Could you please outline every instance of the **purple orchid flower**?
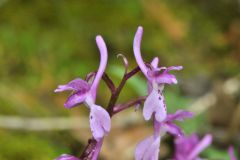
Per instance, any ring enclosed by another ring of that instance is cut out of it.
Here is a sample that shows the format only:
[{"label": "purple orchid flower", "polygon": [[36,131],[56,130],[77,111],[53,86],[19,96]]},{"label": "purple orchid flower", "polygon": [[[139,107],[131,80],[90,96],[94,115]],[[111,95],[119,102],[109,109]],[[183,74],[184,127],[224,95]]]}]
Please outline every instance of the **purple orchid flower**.
[{"label": "purple orchid flower", "polygon": [[96,38],[96,42],[98,47],[100,51],[101,58],[99,67],[95,77],[91,85],[87,82],[79,78],[75,79],[64,85],[59,85],[55,92],[60,92],[68,90],[72,90],[73,92],[69,97],[65,103],[64,106],[67,108],[71,108],[75,106],[80,104],[85,103],[86,105],[90,110],[90,126],[93,136],[97,141],[101,141],[101,140],[104,136],[106,134],[110,131],[111,126],[111,122],[110,117],[106,110],[100,106],[99,106],[95,104],[96,98],[97,89],[102,76],[106,67],[108,58],[106,45],[102,37],[101,36],[97,36]]},{"label": "purple orchid flower", "polygon": [[198,155],[207,147],[211,144],[212,140],[212,136],[209,134],[205,135],[202,140],[199,140],[198,136],[195,134],[194,134],[189,137],[178,137],[175,141],[175,147],[176,147],[174,160],[200,160],[200,159]]},{"label": "purple orchid flower", "polygon": [[152,61],[151,64],[152,65],[147,67],[144,62],[142,58],[140,49],[141,45],[142,36],[143,32],[143,28],[140,26],[137,31],[135,35],[133,48],[135,57],[139,67],[147,79],[148,81],[148,90],[149,94],[144,104],[143,111],[143,115],[145,119],[146,120],[150,120],[150,119],[154,113],[154,118],[159,122],[163,121],[166,117],[167,115],[167,111],[163,94],[162,94],[164,87],[165,84],[176,84],[177,80],[175,76],[169,73],[169,71],[174,70],[181,70],[183,66],[172,66],[167,68],[165,67],[158,67],[158,64],[159,60],[156,56]]},{"label": "purple orchid flower", "polygon": [[135,160],[158,160],[158,157],[160,149],[160,144],[161,136],[159,135],[155,137],[153,134],[152,136],[148,137],[139,143],[138,144],[135,151]]},{"label": "purple orchid flower", "polygon": [[161,122],[159,122],[155,120],[154,123],[154,134],[151,136],[145,139],[138,144],[135,151],[135,159],[138,160],[157,160],[160,148],[160,143],[161,137],[163,137],[166,133],[167,132],[175,136],[183,136],[183,133],[179,127],[172,122],[176,120],[178,121],[182,121],[186,118],[192,118],[192,116],[193,116],[191,112],[180,110],[179,110],[175,112],[177,113],[167,115],[166,119]]},{"label": "purple orchid flower", "polygon": [[62,154],[62,155],[55,159],[56,160],[78,160],[80,159],[71,155],[66,154]]},{"label": "purple orchid flower", "polygon": [[237,160],[237,159],[234,153],[234,149],[233,146],[230,146],[228,149],[228,153],[230,157],[230,160]]}]

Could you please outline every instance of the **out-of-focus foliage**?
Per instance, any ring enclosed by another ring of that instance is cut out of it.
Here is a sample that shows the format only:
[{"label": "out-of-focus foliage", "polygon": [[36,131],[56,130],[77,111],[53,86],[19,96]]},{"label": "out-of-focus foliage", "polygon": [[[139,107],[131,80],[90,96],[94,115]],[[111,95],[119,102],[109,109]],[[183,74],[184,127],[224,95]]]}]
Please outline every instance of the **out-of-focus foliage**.
[{"label": "out-of-focus foliage", "polygon": [[[234,76],[240,72],[240,2],[236,0],[170,0],[166,1],[156,0],[141,1],[133,0],[102,0],[96,1],[78,0],[41,0],[37,1],[23,0],[0,0],[0,115],[14,115],[26,117],[48,117],[76,115],[86,111],[81,107],[67,110],[62,107],[67,94],[55,95],[52,90],[60,83],[64,83],[76,77],[83,77],[89,72],[97,69],[99,56],[94,39],[97,34],[101,34],[106,41],[109,52],[109,63],[107,72],[118,82],[123,72],[123,68],[120,61],[116,59],[116,54],[121,53],[127,56],[131,68],[136,66],[132,51],[132,41],[138,25],[142,25],[144,29],[142,48],[144,59],[150,61],[152,57],[159,56],[162,65],[184,65],[184,71],[177,73],[180,84],[184,84],[185,80],[198,78],[202,79],[206,78],[209,84],[216,80],[220,80]],[[42,136],[34,132],[28,132],[22,133],[1,129],[0,136],[0,159],[17,159],[21,160],[30,159],[52,159],[61,153],[66,152],[79,154],[80,149],[76,150],[77,141],[62,138],[60,133],[56,131],[55,136]],[[178,108],[187,108],[191,101],[188,97],[183,97],[183,90],[177,86],[166,87],[166,96],[169,112],[173,112]],[[133,97],[145,94],[144,82],[140,75],[130,80],[119,101],[125,101]],[[192,120],[188,120],[186,126],[182,125],[187,133],[194,131],[200,131],[211,126],[202,123],[207,123],[205,115],[201,115]],[[98,97],[99,104],[105,104],[110,93],[104,89]],[[214,158],[216,148],[211,148],[205,155]],[[210,88],[203,88],[204,92]],[[106,87],[102,84],[100,88]],[[184,95],[191,95],[189,92]]]}]

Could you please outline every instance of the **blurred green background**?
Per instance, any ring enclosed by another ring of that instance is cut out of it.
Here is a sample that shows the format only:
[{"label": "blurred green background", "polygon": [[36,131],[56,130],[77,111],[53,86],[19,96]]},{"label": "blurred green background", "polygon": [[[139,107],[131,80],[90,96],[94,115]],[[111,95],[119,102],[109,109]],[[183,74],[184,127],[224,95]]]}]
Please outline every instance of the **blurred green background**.
[{"label": "blurred green background", "polygon": [[[96,1],[78,0],[0,0],[0,125],[0,160],[51,160],[63,153],[79,155],[90,137],[87,117],[88,110],[83,106],[74,108],[70,110],[64,109],[63,104],[69,93],[55,95],[53,91],[59,84],[63,84],[77,77],[85,78],[86,74],[97,69],[99,61],[99,54],[95,42],[95,36],[99,34],[103,36],[108,47],[109,57],[107,72],[117,84],[120,80],[124,70],[121,60],[115,58],[118,53],[124,54],[128,58],[131,69],[136,66],[132,49],[134,35],[139,24],[144,27],[144,34],[142,44],[142,51],[144,59],[149,62],[153,57],[159,56],[161,66],[182,65],[185,69],[175,73],[179,81],[179,85],[165,87],[165,92],[169,114],[180,108],[190,109],[196,113],[196,117],[181,124],[187,134],[195,132],[202,136],[206,133],[212,133],[214,137],[213,145],[204,152],[202,156],[211,159],[228,159],[227,146],[232,145],[239,148],[240,96],[239,86],[240,54],[240,0],[234,0],[161,0],[138,1],[134,0],[102,0]],[[151,124],[143,121],[140,111],[134,113],[132,108],[115,117],[112,131],[107,139],[100,159],[118,159],[112,157],[118,154],[120,159],[132,159],[134,147],[136,143],[151,133]],[[118,102],[123,102],[135,97],[146,94],[146,87],[144,77],[140,74],[129,81]],[[167,158],[173,150],[171,137],[167,137],[161,148],[161,159]],[[104,84],[101,84],[98,99],[99,104],[106,106],[109,98],[109,92]],[[54,121],[52,126],[43,126],[60,117],[64,118],[63,123],[59,122],[57,128]],[[72,117],[79,123],[72,125],[64,122]],[[124,144],[134,138],[129,149]],[[33,126],[43,120],[47,123]],[[135,139],[136,133],[142,136]],[[122,139],[120,144],[116,139]],[[109,151],[108,144],[112,147]]]}]

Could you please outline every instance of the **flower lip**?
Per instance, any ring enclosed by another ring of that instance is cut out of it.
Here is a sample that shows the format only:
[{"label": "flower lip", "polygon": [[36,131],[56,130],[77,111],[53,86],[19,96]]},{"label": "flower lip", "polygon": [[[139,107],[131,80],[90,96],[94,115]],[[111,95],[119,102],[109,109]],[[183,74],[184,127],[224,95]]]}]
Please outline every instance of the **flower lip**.
[{"label": "flower lip", "polygon": [[143,115],[145,119],[146,120],[150,120],[152,116],[153,115],[158,122],[163,122],[167,115],[166,107],[164,99],[164,97],[154,89],[153,88],[151,92],[145,101],[144,104],[143,111]]},{"label": "flower lip", "polygon": [[98,141],[106,134],[110,131],[111,125],[111,120],[109,115],[107,111],[100,106],[93,104],[90,108],[90,125],[94,138]]}]

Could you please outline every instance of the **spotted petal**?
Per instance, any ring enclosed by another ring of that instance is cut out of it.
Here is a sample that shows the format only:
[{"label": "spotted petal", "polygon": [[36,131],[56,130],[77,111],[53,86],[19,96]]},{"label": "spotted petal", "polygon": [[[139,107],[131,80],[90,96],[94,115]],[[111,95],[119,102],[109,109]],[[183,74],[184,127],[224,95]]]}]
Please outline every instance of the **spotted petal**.
[{"label": "spotted petal", "polygon": [[90,89],[90,85],[85,81],[79,78],[77,78],[71,81],[67,84],[63,85],[59,85],[57,89],[56,88],[54,92],[60,92],[68,90],[79,91],[80,91],[80,90],[85,92],[89,90]]},{"label": "spotted petal", "polygon": [[55,159],[56,160],[78,160],[80,159],[71,155],[66,154],[62,154],[62,155]]},{"label": "spotted petal", "polygon": [[166,117],[167,113],[165,104],[163,95],[154,89],[153,88],[151,92],[144,103],[143,111],[143,115],[145,119],[146,120],[150,120],[151,116],[154,114],[155,114],[155,118],[158,122],[162,122]]},{"label": "spotted petal", "polygon": [[111,125],[111,120],[109,115],[107,111],[100,106],[93,104],[94,105],[90,106],[90,125],[93,136],[96,140],[98,140],[100,139],[106,134],[110,131]]},{"label": "spotted petal", "polygon": [[160,136],[159,136],[155,138],[153,137],[155,136],[151,136],[147,138],[140,142],[137,146],[135,152],[135,160],[157,160],[158,158],[158,156],[160,148]]}]

